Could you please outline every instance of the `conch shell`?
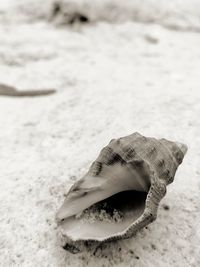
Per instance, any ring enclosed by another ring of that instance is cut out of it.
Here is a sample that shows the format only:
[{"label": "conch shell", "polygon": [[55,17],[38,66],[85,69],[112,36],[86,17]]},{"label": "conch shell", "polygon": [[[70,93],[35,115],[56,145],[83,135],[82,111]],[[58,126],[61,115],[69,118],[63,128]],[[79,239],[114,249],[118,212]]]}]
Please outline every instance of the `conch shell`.
[{"label": "conch shell", "polygon": [[[158,207],[161,200],[166,195],[166,185],[173,182],[176,170],[181,163],[187,150],[187,146],[183,144],[161,139],[145,137],[138,133],[135,133],[118,139],[114,139],[105,147],[101,151],[98,157],[92,164],[89,170],[83,178],[79,180],[72,186],[67,194],[64,203],[57,213],[56,217],[62,230],[62,234],[74,241],[83,240],[110,241],[129,237],[156,219]],[[111,204],[114,211],[119,211],[120,217],[122,214],[122,219],[116,221],[109,218],[109,220],[96,219],[92,222],[81,217],[80,213],[100,203],[101,207],[103,202]]]}]

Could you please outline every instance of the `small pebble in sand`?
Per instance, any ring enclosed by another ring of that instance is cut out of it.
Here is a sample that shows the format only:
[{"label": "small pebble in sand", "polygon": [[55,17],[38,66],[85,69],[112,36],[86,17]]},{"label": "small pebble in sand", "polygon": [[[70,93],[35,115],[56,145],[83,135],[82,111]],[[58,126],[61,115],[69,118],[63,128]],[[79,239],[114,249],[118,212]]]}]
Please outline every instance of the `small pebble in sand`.
[{"label": "small pebble in sand", "polygon": [[156,37],[152,35],[146,34],[145,36],[144,34],[144,39],[148,42],[152,44],[157,44],[159,41],[160,40]]},{"label": "small pebble in sand", "polygon": [[170,208],[168,205],[164,204],[163,205],[163,209],[165,210],[169,210]]}]

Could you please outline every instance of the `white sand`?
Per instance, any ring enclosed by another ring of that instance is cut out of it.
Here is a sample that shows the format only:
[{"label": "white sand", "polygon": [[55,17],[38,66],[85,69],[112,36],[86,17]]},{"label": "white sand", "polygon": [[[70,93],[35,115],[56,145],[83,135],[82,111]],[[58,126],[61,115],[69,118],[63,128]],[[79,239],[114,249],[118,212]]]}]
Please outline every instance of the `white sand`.
[{"label": "white sand", "polygon": [[[172,31],[155,24],[141,24],[128,21],[121,24],[112,24],[101,22],[72,30],[66,27],[58,28],[45,22],[8,24],[2,22],[10,19],[5,14],[1,16],[0,33],[0,82],[17,86],[23,89],[32,88],[55,87],[59,92],[50,96],[34,98],[18,98],[0,97],[0,215],[0,266],[40,267],[113,266],[162,266],[200,267],[200,103],[200,34],[192,31]],[[177,173],[173,184],[169,186],[167,196],[163,199],[156,221],[133,238],[106,245],[98,250],[83,248],[75,256],[61,248],[65,242],[60,236],[59,231],[54,221],[54,214],[63,201],[63,193],[67,191],[74,181],[83,175],[100,150],[110,139],[126,135],[136,131],[148,136],[163,137],[186,143],[189,148],[187,155]],[[164,203],[170,206],[169,211],[163,208]]]}]

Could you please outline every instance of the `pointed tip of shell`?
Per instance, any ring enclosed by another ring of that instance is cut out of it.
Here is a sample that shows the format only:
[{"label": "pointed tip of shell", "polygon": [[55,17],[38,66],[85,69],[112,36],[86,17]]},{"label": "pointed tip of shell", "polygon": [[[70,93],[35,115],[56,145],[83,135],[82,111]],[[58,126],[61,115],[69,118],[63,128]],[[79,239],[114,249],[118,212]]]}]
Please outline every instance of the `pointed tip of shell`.
[{"label": "pointed tip of shell", "polygon": [[176,142],[176,144],[185,156],[185,154],[186,154],[188,149],[187,145],[186,145],[182,143]]}]

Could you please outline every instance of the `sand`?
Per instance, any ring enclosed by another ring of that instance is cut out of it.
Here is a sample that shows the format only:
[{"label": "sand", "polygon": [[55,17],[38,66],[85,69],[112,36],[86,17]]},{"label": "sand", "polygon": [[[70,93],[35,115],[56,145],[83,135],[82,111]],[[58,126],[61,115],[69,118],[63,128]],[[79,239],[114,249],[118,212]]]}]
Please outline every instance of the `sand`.
[{"label": "sand", "polygon": [[[200,140],[200,125],[199,121],[200,111],[200,35],[197,29],[198,20],[194,19],[196,24],[194,31],[191,27],[183,29],[171,30],[157,20],[156,23],[146,23],[127,20],[120,23],[112,23],[101,20],[82,26],[76,25],[72,27],[66,26],[58,27],[46,19],[42,20],[33,15],[31,22],[24,17],[20,20],[20,16],[13,8],[13,0],[0,4],[0,82],[24,89],[55,88],[57,93],[49,96],[30,98],[12,98],[0,96],[0,204],[0,266],[40,267],[116,266],[162,266],[200,267],[200,154],[199,150]],[[188,152],[176,175],[174,182],[168,188],[168,192],[161,204],[156,221],[130,239],[107,244],[101,247],[85,245],[80,247],[75,255],[61,247],[67,242],[61,235],[54,219],[55,213],[64,199],[63,195],[77,179],[84,174],[101,149],[113,138],[127,135],[136,131],[148,136],[163,137],[188,144]]]},{"label": "sand", "polygon": [[110,206],[105,202],[103,205],[98,205],[98,203],[95,205],[93,205],[90,207],[75,215],[75,218],[79,220],[81,222],[86,222],[90,224],[95,224],[95,222],[99,222],[118,223],[123,221],[123,213],[119,210]]}]

